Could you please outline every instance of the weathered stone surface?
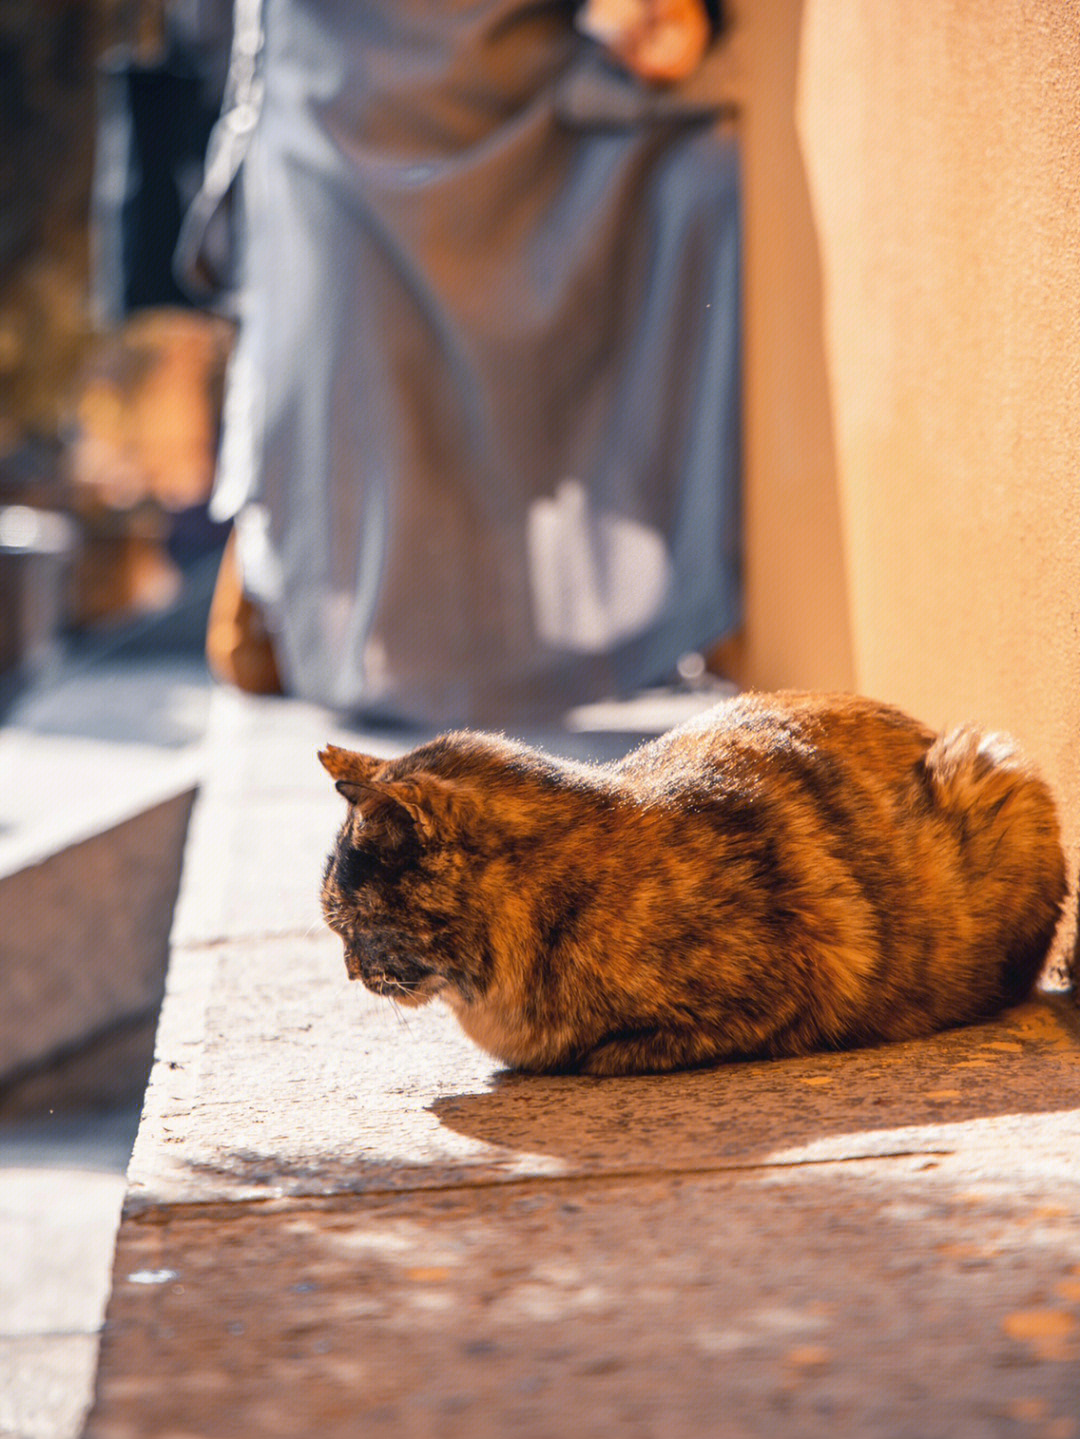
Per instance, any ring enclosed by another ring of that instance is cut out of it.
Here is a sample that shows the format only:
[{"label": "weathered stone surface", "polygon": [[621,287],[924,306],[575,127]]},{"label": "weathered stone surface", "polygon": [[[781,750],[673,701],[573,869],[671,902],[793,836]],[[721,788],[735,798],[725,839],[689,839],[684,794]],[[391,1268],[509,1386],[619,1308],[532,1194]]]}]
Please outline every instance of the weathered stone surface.
[{"label": "weathered stone surface", "polygon": [[175,946],[307,932],[322,925],[319,891],[323,862],[342,817],[343,803],[328,785],[325,793],[280,795],[247,799],[233,807],[196,805],[188,863],[188,877],[175,918],[172,935]]},{"label": "weathered stone surface", "polygon": [[[225,690],[215,693],[207,735],[208,776],[195,809],[185,863],[185,876],[171,937],[174,947],[279,933],[302,933],[320,922],[318,895],[323,860],[345,810],[318,762],[317,751],[331,737],[341,743],[358,742],[318,708],[293,701],[265,700]],[[400,752],[402,745],[383,735],[377,741],[380,753]]]},{"label": "weathered stone surface", "polygon": [[201,771],[200,744],[209,699],[204,666],[176,654],[102,656],[77,658],[5,713],[0,747],[0,1435],[29,1439],[75,1439],[90,1400],[126,1167],[139,1115],[77,1111],[143,1095],[167,961],[168,937],[192,792]]},{"label": "weathered stone surface", "polygon": [[32,690],[5,715],[0,734],[0,879],[25,869],[197,787],[203,772],[202,742],[209,708],[209,684],[204,664],[185,656],[71,660],[47,683]]},{"label": "weathered stone surface", "polygon": [[1069,1433],[1080,1407],[1080,1267],[1075,1246],[1080,1174],[1063,1175],[1049,1196],[1039,1183],[1015,1187],[1006,1155],[975,1185],[962,1157],[943,1155],[723,1174],[555,1181],[337,1201],[165,1210],[123,1229],[91,1439],[130,1439],[147,1434],[217,1436],[378,1434],[484,1439],[488,1436],[805,1436],[845,1434],[909,1439]]},{"label": "weathered stone surface", "polygon": [[170,927],[192,797],[202,769],[201,745],[209,699],[205,669],[192,659],[164,657],[72,661],[49,683],[31,692],[6,716],[0,742],[0,1084],[46,1064],[120,1024],[155,1013],[162,993]]}]

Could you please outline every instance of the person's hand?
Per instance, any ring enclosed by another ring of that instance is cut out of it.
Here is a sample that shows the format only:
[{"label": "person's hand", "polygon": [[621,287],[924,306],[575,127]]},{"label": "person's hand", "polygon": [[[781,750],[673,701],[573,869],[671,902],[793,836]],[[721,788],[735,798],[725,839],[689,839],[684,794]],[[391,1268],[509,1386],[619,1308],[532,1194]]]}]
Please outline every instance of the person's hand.
[{"label": "person's hand", "polygon": [[703,0],[588,0],[578,12],[576,23],[579,30],[601,44],[621,63],[640,78],[653,83],[673,83],[688,77],[700,62],[711,39],[711,25]]}]

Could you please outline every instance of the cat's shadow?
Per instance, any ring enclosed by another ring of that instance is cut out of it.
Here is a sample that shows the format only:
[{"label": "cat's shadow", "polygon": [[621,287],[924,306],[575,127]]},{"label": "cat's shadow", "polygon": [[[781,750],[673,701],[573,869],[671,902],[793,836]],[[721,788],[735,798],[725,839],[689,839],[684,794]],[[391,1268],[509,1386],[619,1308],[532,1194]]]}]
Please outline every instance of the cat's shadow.
[{"label": "cat's shadow", "polygon": [[993,1022],[904,1044],[793,1060],[740,1063],[667,1075],[603,1079],[532,1076],[506,1071],[496,1073],[485,1091],[442,1096],[426,1106],[447,1129],[504,1153],[556,1160],[561,1171],[614,1172],[737,1167],[874,1154],[921,1153],[953,1143],[947,1127],[969,1121],[1080,1108],[1080,1039],[1065,1006],[1040,998]]},{"label": "cat's shadow", "polygon": [[[455,1187],[494,1182],[732,1172],[769,1166],[819,1164],[888,1156],[918,1155],[920,1165],[975,1143],[1001,1152],[1034,1136],[1039,1116],[1080,1110],[1080,1016],[1067,1001],[1039,998],[987,1024],[903,1044],[789,1060],[739,1063],[665,1075],[602,1079],[489,1071],[469,1089],[425,1098],[416,1091],[403,1108],[405,1150],[396,1152],[393,1124],[371,1151],[365,1145],[287,1156],[278,1149],[236,1149],[185,1163],[214,1193],[217,1182],[317,1194]],[[446,1150],[429,1134],[412,1154],[408,1110],[420,1109],[454,1140]]]}]

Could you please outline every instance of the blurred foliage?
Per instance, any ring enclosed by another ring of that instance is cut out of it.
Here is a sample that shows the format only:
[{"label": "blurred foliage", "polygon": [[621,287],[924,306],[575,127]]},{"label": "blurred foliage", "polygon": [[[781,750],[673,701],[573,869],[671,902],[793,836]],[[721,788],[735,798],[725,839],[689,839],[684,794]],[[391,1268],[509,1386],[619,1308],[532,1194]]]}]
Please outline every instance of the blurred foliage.
[{"label": "blurred foliage", "polygon": [[161,32],[161,0],[5,0],[0,7],[0,456],[30,436],[52,438],[62,428],[69,389],[88,343],[89,208],[96,124],[96,62],[107,49],[122,42],[151,54]]},{"label": "blurred foliage", "polygon": [[212,483],[226,362],[233,328],[224,320],[194,311],[158,308],[137,312],[117,331],[101,338],[93,347],[75,385],[68,450],[70,478],[101,505],[123,511],[151,498],[168,511],[178,512],[206,501]]},{"label": "blurred foliage", "polygon": [[223,374],[232,330],[224,321],[189,310],[146,310],[103,333],[95,328],[90,312],[91,198],[98,127],[98,69],[103,55],[119,46],[140,62],[154,63],[166,42],[164,0],[0,0],[0,502],[61,509],[77,519],[80,539],[63,622],[76,628],[114,617],[163,608],[177,597],[181,575],[167,551],[175,514],[203,504],[212,479]]}]

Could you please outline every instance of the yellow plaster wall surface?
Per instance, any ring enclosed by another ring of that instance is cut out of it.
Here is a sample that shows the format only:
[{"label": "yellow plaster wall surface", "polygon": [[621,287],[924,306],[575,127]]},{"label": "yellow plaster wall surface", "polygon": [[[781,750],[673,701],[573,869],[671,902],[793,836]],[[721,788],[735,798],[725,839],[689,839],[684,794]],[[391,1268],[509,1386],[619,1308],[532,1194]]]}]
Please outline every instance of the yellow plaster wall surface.
[{"label": "yellow plaster wall surface", "polygon": [[743,680],[764,686],[838,684],[894,701],[938,726],[969,719],[1013,732],[1042,767],[1060,798],[1074,877],[1080,850],[1080,28],[1074,8],[1013,1],[989,7],[951,0],[924,7],[852,0],[744,0],[737,17],[743,56],[747,190],[747,519],[748,623]]}]

